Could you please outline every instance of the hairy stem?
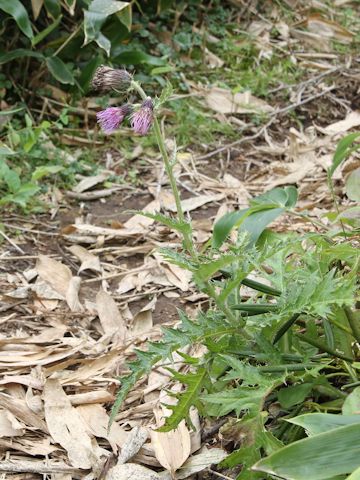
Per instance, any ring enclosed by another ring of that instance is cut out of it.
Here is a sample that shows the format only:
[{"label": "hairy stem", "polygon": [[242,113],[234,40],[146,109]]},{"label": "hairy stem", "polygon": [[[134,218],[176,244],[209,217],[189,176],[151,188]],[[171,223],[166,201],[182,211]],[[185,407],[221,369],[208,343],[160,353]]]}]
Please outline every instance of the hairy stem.
[{"label": "hairy stem", "polygon": [[[185,215],[182,208],[180,194],[177,186],[176,179],[173,173],[173,167],[170,161],[166,147],[165,140],[156,116],[155,114],[154,123],[154,130],[158,146],[163,160],[166,173],[169,179],[170,184],[175,201],[178,217],[181,223],[186,223]],[[203,291],[210,297],[229,320],[236,321],[236,318],[234,314],[228,307],[225,302],[220,301],[215,289],[210,281],[205,281]],[[183,232],[184,245],[187,252],[194,261],[198,262],[198,254],[195,248],[192,234],[187,232]],[[148,97],[138,82],[132,80],[131,86],[140,96],[144,100]],[[249,338],[247,333],[243,331],[244,336]]]}]

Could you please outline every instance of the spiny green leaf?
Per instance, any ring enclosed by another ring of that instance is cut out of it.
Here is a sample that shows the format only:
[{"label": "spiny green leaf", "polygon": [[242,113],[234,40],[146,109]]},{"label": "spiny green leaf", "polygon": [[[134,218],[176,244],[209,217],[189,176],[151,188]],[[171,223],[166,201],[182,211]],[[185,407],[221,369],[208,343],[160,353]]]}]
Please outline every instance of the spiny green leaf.
[{"label": "spiny green leaf", "polygon": [[[156,106],[157,104],[157,107],[161,106],[164,103],[169,99],[173,92],[173,88],[170,82],[167,82],[166,86],[164,87],[158,100]],[[161,68],[165,68],[163,67],[158,67]]]},{"label": "spiny green leaf", "polygon": [[197,404],[199,400],[199,394],[203,386],[207,376],[206,368],[198,367],[196,373],[189,373],[185,375],[179,373],[173,370],[169,369],[173,374],[174,378],[187,385],[187,389],[179,395],[177,405],[167,405],[168,408],[172,410],[171,416],[166,418],[165,425],[158,430],[161,432],[167,432],[175,429],[181,421],[188,418],[190,407]]},{"label": "spiny green leaf", "polygon": [[169,227],[170,228],[180,232],[180,233],[191,234],[192,228],[191,230],[191,225],[187,222],[182,222],[176,218],[173,218],[163,214],[159,213],[152,213],[141,211],[136,212],[136,213],[143,216],[157,221]]}]

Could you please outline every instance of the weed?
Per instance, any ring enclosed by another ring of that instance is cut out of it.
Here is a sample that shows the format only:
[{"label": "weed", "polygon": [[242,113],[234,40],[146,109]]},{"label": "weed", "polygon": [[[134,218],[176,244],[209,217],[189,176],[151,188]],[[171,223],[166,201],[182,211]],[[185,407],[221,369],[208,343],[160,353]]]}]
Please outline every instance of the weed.
[{"label": "weed", "polygon": [[[275,420],[269,423],[272,405],[277,401],[281,411],[294,421],[299,414],[332,406],[345,409],[347,396],[341,389],[357,384],[358,377],[354,368],[359,353],[357,345],[360,335],[355,307],[357,296],[357,276],[360,260],[356,246],[351,241],[337,242],[336,234],[271,234],[266,227],[277,217],[286,213],[296,215],[297,190],[293,187],[276,188],[252,199],[247,209],[226,214],[214,226],[211,244],[199,251],[193,239],[191,222],[185,217],[173,170],[177,156],[176,150],[169,156],[157,118],[158,109],[171,96],[171,86],[167,85],[158,99],[153,101],[135,80],[130,87],[142,100],[141,106],[134,105],[132,128],[146,134],[153,123],[155,136],[171,186],[177,209],[177,217],[173,218],[160,213],[142,213],[176,231],[183,237],[182,249],[162,248],[161,253],[167,261],[191,273],[198,290],[209,297],[210,307],[193,318],[179,311],[180,325],[176,328],[165,328],[162,342],[148,343],[148,351],[136,351],[137,359],[129,365],[131,374],[121,378],[121,386],[111,415],[113,419],[129,391],[142,376],[149,373],[157,362],[171,360],[174,352],[180,353],[187,368],[186,374],[169,368],[173,380],[186,388],[175,395],[177,402],[167,406],[171,413],[159,431],[166,432],[176,429],[184,418],[191,427],[190,408],[195,406],[202,416],[213,417],[236,416],[239,420],[237,425],[242,439],[240,448],[231,454],[222,464],[228,467],[243,464],[238,480],[264,478],[256,470],[284,477],[302,479],[307,471],[302,462],[291,460],[301,456],[302,448],[309,456],[313,450],[322,460],[312,467],[318,480],[324,478],[321,474],[322,464],[329,455],[325,448],[329,427],[324,427],[327,435],[296,441],[303,435],[300,426],[283,427]],[[333,173],[359,145],[355,142],[360,134],[351,134],[340,142],[328,174],[330,187]],[[345,438],[358,439],[358,430],[352,425],[335,429],[333,433],[339,440]],[[206,352],[201,359],[181,354],[181,348],[192,344],[201,344]],[[339,474],[350,473],[360,466],[359,458],[350,462],[348,456],[334,471]],[[247,297],[241,296],[243,284],[254,291]],[[341,455],[342,447],[333,446],[331,455]],[[239,232],[234,243],[228,239],[232,230]],[[343,227],[344,236],[351,238],[354,232]],[[285,442],[291,443],[290,447],[282,448]]]}]

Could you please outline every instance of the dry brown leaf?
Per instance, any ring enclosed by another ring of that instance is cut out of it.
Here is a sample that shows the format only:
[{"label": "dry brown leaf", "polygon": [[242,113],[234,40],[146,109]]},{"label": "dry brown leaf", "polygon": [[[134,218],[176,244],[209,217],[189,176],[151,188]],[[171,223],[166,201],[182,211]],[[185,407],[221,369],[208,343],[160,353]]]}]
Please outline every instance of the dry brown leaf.
[{"label": "dry brown leaf", "polygon": [[108,171],[104,171],[99,174],[94,176],[90,176],[85,178],[78,183],[73,189],[73,191],[77,193],[81,193],[89,189],[98,184],[103,182],[109,178],[113,173],[114,172]]},{"label": "dry brown leaf", "polygon": [[71,465],[78,468],[89,469],[97,463],[98,458],[95,452],[90,438],[85,429],[84,424],[78,412],[72,405],[68,397],[65,393],[57,379],[48,379],[44,386],[43,398],[44,402],[45,417],[48,428],[53,440],[61,445],[67,452]]},{"label": "dry brown leaf", "polygon": [[97,272],[101,272],[102,270],[99,258],[80,245],[74,245],[68,248],[73,255],[81,261],[81,265],[78,271],[80,273],[85,270],[91,270]]},{"label": "dry brown leaf", "polygon": [[[184,420],[182,420],[176,429],[169,432],[160,432],[153,430],[150,431],[151,439],[151,443],[154,449],[155,456],[161,465],[173,475],[180,468],[190,455],[191,451],[191,440],[189,431]],[[161,391],[160,394],[159,399],[162,404],[162,408],[155,408],[154,413],[157,427],[160,427],[164,422],[164,417],[171,415],[171,410],[165,407],[165,404],[169,405],[177,402],[177,398],[171,397],[166,391]],[[175,388],[178,389],[180,385],[176,385]]]},{"label": "dry brown leaf", "polygon": [[314,152],[309,152],[305,154],[300,154],[293,168],[293,172],[289,174],[271,181],[267,186],[268,189],[271,189],[281,185],[295,184],[299,182],[306,176],[310,175],[316,165],[315,154]]},{"label": "dry brown leaf", "polygon": [[114,299],[107,293],[101,289],[96,296],[96,305],[100,322],[105,334],[111,336],[116,334],[117,338],[120,343],[124,343],[127,335],[127,330],[126,325]]},{"label": "dry brown leaf", "polygon": [[[184,212],[189,212],[198,208],[208,203],[212,202],[216,202],[221,200],[226,196],[222,193],[220,194],[206,195],[206,194],[193,197],[186,199],[181,202],[182,208]],[[171,202],[173,203],[167,205],[166,208],[168,210],[175,213],[177,211],[176,208],[175,202]]]},{"label": "dry brown leaf", "polygon": [[356,127],[360,125],[360,111],[352,111],[347,115],[345,119],[334,123],[326,127],[319,130],[323,133],[329,135],[333,135],[346,132],[352,128]]},{"label": "dry brown leaf", "polygon": [[[148,233],[148,229],[154,222],[154,220],[146,217],[140,214],[136,214],[127,221],[124,225],[125,230],[134,233]],[[160,210],[160,201],[157,199],[151,202],[143,208],[143,212],[154,213]]]},{"label": "dry brown leaf", "polygon": [[45,0],[31,0],[32,9],[34,18],[35,21],[38,17],[42,8],[44,1]]},{"label": "dry brown leaf", "polygon": [[315,13],[308,16],[305,22],[301,25],[305,24],[310,31],[326,38],[334,38],[340,42],[347,43],[351,43],[354,36],[354,34],[339,24],[333,21],[328,20],[320,14]]},{"label": "dry brown leaf", "polygon": [[265,113],[273,112],[273,107],[264,101],[254,96],[249,92],[239,93],[234,94],[229,90],[217,87],[214,87],[206,93],[205,98],[206,102],[211,109],[222,114],[230,114]]},{"label": "dry brown leaf", "polygon": [[25,425],[19,422],[13,414],[9,411],[0,408],[0,438],[5,437],[15,437],[24,435],[25,431]]},{"label": "dry brown leaf", "polygon": [[66,293],[66,301],[71,311],[76,312],[83,311],[83,307],[79,300],[78,296],[81,283],[81,278],[79,277],[72,277],[69,282],[68,289]]},{"label": "dry brown leaf", "polygon": [[40,418],[38,414],[34,414],[30,408],[29,408],[24,400],[13,397],[0,392],[0,406],[12,413],[17,419],[21,421],[28,426],[33,427],[47,433],[47,427],[44,421]]},{"label": "dry brown leaf", "polygon": [[[181,480],[191,478],[195,474],[204,470],[211,466],[213,464],[217,464],[221,462],[227,455],[226,451],[220,448],[214,448],[208,449],[207,447],[203,447],[197,455],[191,456],[175,474],[174,479],[177,480]],[[163,475],[161,480],[174,480],[170,475]]]},{"label": "dry brown leaf", "polygon": [[61,263],[51,258],[44,255],[39,255],[38,259],[36,263],[36,269],[40,278],[46,282],[58,293],[65,299],[69,286],[70,281],[72,277],[72,274],[69,268]]},{"label": "dry brown leaf", "polygon": [[190,435],[185,423],[185,421],[182,421],[175,430],[168,432],[158,432],[154,430],[151,431],[151,442],[154,449],[155,455],[160,464],[172,474],[173,474],[182,466],[189,456],[191,451],[191,444]]},{"label": "dry brown leaf", "polygon": [[123,451],[123,447],[130,434],[123,429],[114,421],[108,431],[109,421],[109,417],[104,407],[98,404],[93,404],[91,405],[82,405],[76,408],[86,426],[89,434],[93,435],[100,438],[105,438],[109,442],[114,453],[117,453],[119,447],[121,447],[121,451]]},{"label": "dry brown leaf", "polygon": [[161,477],[155,472],[147,468],[137,464],[132,463],[123,464],[117,465],[109,470],[104,480],[161,480]]},{"label": "dry brown leaf", "polygon": [[128,435],[126,442],[122,445],[121,452],[118,458],[118,464],[125,463],[127,462],[136,455],[147,440],[149,436],[148,429],[140,426],[135,426]]},{"label": "dry brown leaf", "polygon": [[210,68],[222,68],[225,62],[220,58],[212,52],[207,48],[205,46],[204,50],[205,60],[207,64],[208,64]]},{"label": "dry brown leaf", "polygon": [[142,308],[134,317],[132,323],[131,332],[132,336],[140,335],[146,333],[151,330],[153,326],[152,313],[155,307],[157,300],[155,296],[151,301]]}]

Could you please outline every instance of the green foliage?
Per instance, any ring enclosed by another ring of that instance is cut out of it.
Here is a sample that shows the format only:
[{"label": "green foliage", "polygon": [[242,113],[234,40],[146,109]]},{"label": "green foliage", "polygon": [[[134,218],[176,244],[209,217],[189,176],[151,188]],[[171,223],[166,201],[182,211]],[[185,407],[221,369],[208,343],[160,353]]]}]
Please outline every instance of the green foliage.
[{"label": "green foliage", "polygon": [[[15,130],[10,123],[7,132],[7,143],[0,143],[0,205],[10,205],[29,210],[47,209],[50,205],[40,202],[39,193],[46,193],[53,183],[62,186],[68,186],[74,182],[74,175],[81,172],[84,167],[81,162],[75,162],[75,158],[63,148],[57,147],[50,139],[51,131],[56,130],[61,131],[68,120],[66,111],[63,111],[58,121],[52,123],[45,121],[36,126],[28,115],[25,115],[26,127]],[[44,178],[48,179],[45,185]]]},{"label": "green foliage", "polygon": [[[333,370],[344,378],[343,382],[357,379],[353,365],[357,354],[356,340],[359,333],[354,312],[359,258],[357,248],[350,241],[340,242],[325,234],[272,234],[266,228],[277,216],[288,211],[296,215],[297,190],[291,187],[273,189],[251,200],[249,209],[226,216],[215,225],[212,244],[195,257],[178,250],[162,249],[166,260],[192,272],[194,281],[200,291],[206,292],[213,299],[208,309],[193,320],[180,312],[181,324],[175,329],[166,329],[161,343],[150,343],[146,352],[137,352],[138,359],[130,365],[132,373],[123,380],[112,418],[136,381],[159,361],[171,363],[172,353],[189,344],[203,344],[207,353],[199,360],[183,355],[184,364],[188,365],[188,373],[180,373],[170,368],[173,380],[185,386],[176,396],[178,402],[170,406],[172,413],[161,431],[168,431],[177,427],[181,420],[188,419],[190,407],[194,405],[203,415],[217,417],[236,415],[236,430],[241,433],[242,443],[221,465],[228,467],[243,464],[237,480],[252,480],[265,478],[260,471],[290,479],[301,480],[306,477],[322,480],[349,473],[359,466],[359,461],[354,459],[354,442],[359,442],[358,422],[353,414],[360,406],[357,389],[347,398],[334,381]],[[191,232],[191,225],[158,213],[150,216],[179,232]],[[308,414],[309,410],[326,410],[332,403],[343,410],[344,416],[319,414]],[[281,423],[270,421],[273,402],[290,421]],[[237,241],[232,245],[226,238],[232,229],[238,229]],[[337,450],[331,440],[333,434],[347,445]],[[245,300],[241,294],[242,284],[253,290]],[[334,457],[343,453],[346,460],[335,465]],[[301,425],[312,434],[309,438],[300,440],[303,435]],[[307,454],[312,459],[310,475],[309,463],[303,461]]]},{"label": "green foliage", "polygon": [[297,200],[297,190],[293,187],[285,187],[284,189],[277,188],[255,198],[251,202],[250,208],[235,212],[228,213],[217,222],[214,227],[212,243],[214,248],[219,248],[225,240],[233,228],[238,228],[240,232],[249,232],[250,238],[250,243],[254,244],[258,239],[268,224],[269,224],[288,209],[293,208]]}]

